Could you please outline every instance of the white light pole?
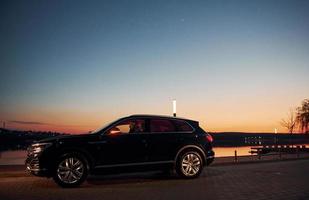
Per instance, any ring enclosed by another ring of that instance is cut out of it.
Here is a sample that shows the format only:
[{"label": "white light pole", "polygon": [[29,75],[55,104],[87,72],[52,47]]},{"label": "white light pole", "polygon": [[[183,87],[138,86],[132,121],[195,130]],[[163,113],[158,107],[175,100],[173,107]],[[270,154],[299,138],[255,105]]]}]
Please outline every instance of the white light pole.
[{"label": "white light pole", "polygon": [[173,116],[176,117],[176,99],[173,99]]},{"label": "white light pole", "polygon": [[274,129],[275,134],[277,134],[277,128]]}]

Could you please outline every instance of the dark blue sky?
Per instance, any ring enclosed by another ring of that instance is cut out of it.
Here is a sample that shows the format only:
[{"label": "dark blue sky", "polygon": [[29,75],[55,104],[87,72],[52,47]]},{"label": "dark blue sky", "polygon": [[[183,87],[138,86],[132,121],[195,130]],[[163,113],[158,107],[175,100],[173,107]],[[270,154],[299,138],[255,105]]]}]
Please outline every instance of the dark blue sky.
[{"label": "dark blue sky", "polygon": [[[270,131],[290,107],[299,104],[302,99],[309,96],[309,1],[278,1],[112,1],[1,1],[0,12],[1,92],[0,107],[0,120],[42,121],[54,124],[84,124],[94,126],[107,119],[133,113],[147,113],[170,114],[170,101],[175,97],[178,101],[178,110],[182,116],[195,118],[210,126],[213,130],[253,130]],[[93,124],[87,117],[92,116]],[[224,112],[225,118],[221,119]]]}]

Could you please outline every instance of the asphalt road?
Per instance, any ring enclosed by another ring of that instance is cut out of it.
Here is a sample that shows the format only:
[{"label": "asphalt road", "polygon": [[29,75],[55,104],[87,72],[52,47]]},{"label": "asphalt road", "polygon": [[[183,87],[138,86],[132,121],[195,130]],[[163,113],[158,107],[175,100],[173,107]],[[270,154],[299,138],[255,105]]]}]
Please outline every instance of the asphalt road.
[{"label": "asphalt road", "polygon": [[175,199],[186,199],[190,200],[201,199],[231,199],[235,200],[242,199],[252,199],[256,200],[261,199],[268,200],[270,199],[309,200],[309,160],[298,160],[296,161],[285,161],[265,163],[259,163],[235,165],[206,167],[200,178],[189,180],[180,179],[174,176],[170,177],[165,176],[157,172],[148,173],[128,174],[93,177],[89,177],[87,182],[79,188],[67,189],[60,188],[50,179],[43,178],[22,176],[12,177],[0,177],[0,200],[37,199],[65,199],[76,200],[81,199],[85,200],[92,199],[132,199],[137,200],[166,199],[170,200]]}]

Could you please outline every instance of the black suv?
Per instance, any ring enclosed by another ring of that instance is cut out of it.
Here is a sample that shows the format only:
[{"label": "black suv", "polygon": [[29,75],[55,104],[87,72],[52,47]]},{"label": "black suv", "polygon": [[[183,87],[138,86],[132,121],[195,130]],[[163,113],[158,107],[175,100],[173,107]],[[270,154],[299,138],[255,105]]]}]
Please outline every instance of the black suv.
[{"label": "black suv", "polygon": [[107,173],[118,173],[122,171],[161,170],[167,172],[174,168],[181,177],[188,178],[194,178],[200,175],[204,166],[210,164],[214,158],[214,153],[212,150],[212,136],[199,127],[199,122],[191,120],[173,117],[149,115],[133,115],[122,118],[90,134],[63,136],[45,139],[31,145],[28,149],[28,156],[26,160],[27,170],[33,174],[38,176],[53,177],[56,183],[63,187],[72,187],[80,185],[86,178],[88,174]]}]

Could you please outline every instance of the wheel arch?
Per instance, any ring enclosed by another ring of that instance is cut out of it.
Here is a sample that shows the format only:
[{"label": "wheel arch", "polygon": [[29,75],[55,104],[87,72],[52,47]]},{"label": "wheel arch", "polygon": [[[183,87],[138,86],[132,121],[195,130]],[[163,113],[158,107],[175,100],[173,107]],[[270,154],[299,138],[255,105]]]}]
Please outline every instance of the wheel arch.
[{"label": "wheel arch", "polygon": [[58,159],[58,158],[67,154],[73,153],[77,153],[80,154],[85,157],[85,158],[88,163],[88,169],[92,169],[94,165],[94,159],[91,155],[90,153],[85,150],[77,148],[65,148],[60,150],[59,150],[57,154],[56,153],[56,158],[54,159]]},{"label": "wheel arch", "polygon": [[177,162],[178,156],[183,152],[189,150],[194,150],[200,153],[201,156],[203,160],[203,164],[205,165],[207,164],[206,155],[203,149],[197,145],[186,145],[184,146],[178,150],[174,160],[175,165]]}]

